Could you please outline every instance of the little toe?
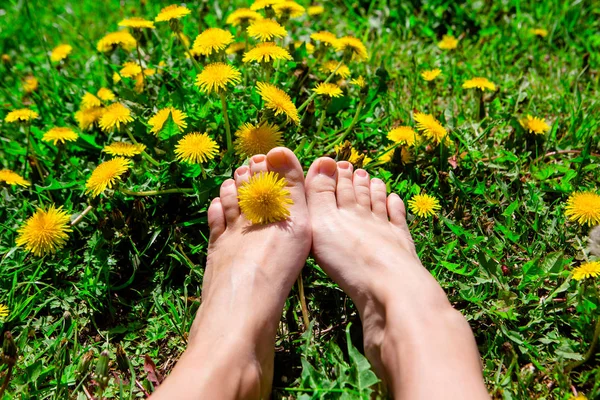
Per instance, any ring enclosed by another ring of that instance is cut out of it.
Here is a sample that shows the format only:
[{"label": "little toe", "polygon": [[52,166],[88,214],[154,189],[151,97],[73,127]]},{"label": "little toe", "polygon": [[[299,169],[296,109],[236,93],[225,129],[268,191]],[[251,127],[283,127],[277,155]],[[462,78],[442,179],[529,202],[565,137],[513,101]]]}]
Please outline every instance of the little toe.
[{"label": "little toe", "polygon": [[301,165],[294,153],[290,150],[284,147],[278,147],[269,151],[266,157],[266,163],[268,170],[276,173],[281,177],[285,177],[287,182],[287,188],[290,192],[291,197],[294,203],[291,206],[292,215],[298,217],[298,213],[307,214],[306,199],[304,176],[303,170]]},{"label": "little toe", "polygon": [[210,230],[210,242],[214,242],[224,232],[226,228],[226,224],[224,212],[219,196],[211,202],[207,212],[208,223]]},{"label": "little toe", "polygon": [[234,224],[240,215],[240,211],[238,203],[238,197],[236,185],[234,179],[228,179],[221,185],[220,192],[220,202],[223,208],[223,213],[224,213],[227,225]]},{"label": "little toe", "polygon": [[310,167],[306,177],[306,195],[310,213],[317,214],[322,211],[329,212],[333,209],[337,209],[336,197],[335,197],[337,174],[337,165],[335,161],[328,157],[323,157],[314,161]]},{"label": "little toe", "polygon": [[371,205],[370,182],[369,175],[364,169],[359,169],[354,172],[353,181],[354,193],[356,201],[358,205],[371,211]]},{"label": "little toe", "polygon": [[255,175],[255,174],[263,172],[267,172],[268,170],[266,159],[266,156],[262,154],[258,154],[260,155],[254,155],[250,160],[250,164],[249,162],[251,175]]},{"label": "little toe", "polygon": [[388,214],[386,202],[387,189],[385,184],[382,180],[374,177],[371,181],[370,190],[370,195],[371,209],[374,215],[382,219],[388,220]]},{"label": "little toe", "polygon": [[239,187],[250,178],[250,168],[247,166],[240,166],[242,167],[237,168],[235,172],[234,173],[234,179],[236,183],[236,186]]},{"label": "little toe", "polygon": [[353,168],[352,164],[346,161],[341,161],[337,163],[338,167],[338,172],[336,192],[337,203],[340,208],[356,206],[356,200],[352,181],[353,177]]}]

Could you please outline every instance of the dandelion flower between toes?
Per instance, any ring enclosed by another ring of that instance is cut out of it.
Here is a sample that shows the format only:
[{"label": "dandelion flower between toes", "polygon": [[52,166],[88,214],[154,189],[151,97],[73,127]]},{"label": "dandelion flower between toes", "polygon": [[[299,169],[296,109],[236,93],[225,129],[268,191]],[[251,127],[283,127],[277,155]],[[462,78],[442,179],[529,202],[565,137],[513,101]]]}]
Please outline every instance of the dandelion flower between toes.
[{"label": "dandelion flower between toes", "polygon": [[290,197],[290,192],[286,189],[287,181],[285,178],[279,178],[278,174],[271,172],[262,172],[252,176],[248,181],[244,182],[238,190],[238,194],[240,210],[251,223],[256,224],[265,224],[283,221],[290,216],[289,205],[293,204],[293,200]]}]

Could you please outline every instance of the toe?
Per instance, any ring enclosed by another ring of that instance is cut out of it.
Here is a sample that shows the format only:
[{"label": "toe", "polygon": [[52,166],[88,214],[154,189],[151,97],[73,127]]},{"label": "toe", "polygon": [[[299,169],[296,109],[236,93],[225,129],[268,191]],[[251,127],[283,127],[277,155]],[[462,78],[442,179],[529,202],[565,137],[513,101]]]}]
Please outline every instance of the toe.
[{"label": "toe", "polygon": [[370,193],[371,209],[374,214],[378,217],[386,220],[388,219],[388,215],[386,203],[386,197],[387,191],[385,183],[381,179],[373,178],[370,185]]},{"label": "toe", "polygon": [[358,205],[371,211],[371,205],[370,182],[369,175],[364,169],[359,169],[354,172],[353,181],[354,193],[356,201]]},{"label": "toe", "polygon": [[406,221],[406,212],[404,203],[396,193],[393,193],[388,196],[387,201],[387,212],[391,223],[395,225],[400,228],[404,229],[408,232],[408,227]]},{"label": "toe", "polygon": [[336,193],[337,203],[339,208],[350,207],[356,205],[356,201],[352,182],[353,176],[352,172],[353,170],[352,164],[346,161],[341,161],[337,163],[338,165],[338,173]]},{"label": "toe", "polygon": [[289,207],[293,217],[298,218],[305,218],[308,213],[306,202],[305,183],[303,170],[301,165],[294,153],[290,150],[284,147],[278,147],[269,151],[266,157],[266,163],[268,170],[276,173],[280,176],[286,178],[287,184],[287,188],[294,203]]},{"label": "toe", "polygon": [[225,217],[227,225],[230,225],[236,222],[240,215],[240,211],[238,203],[236,183],[233,179],[227,179],[221,186],[220,191],[220,195],[221,203]]},{"label": "toe", "polygon": [[311,216],[318,215],[321,211],[328,213],[332,210],[337,208],[336,197],[335,197],[337,174],[337,165],[335,161],[328,157],[323,157],[314,161],[309,170],[306,177],[306,195]]},{"label": "toe", "polygon": [[251,175],[253,175],[262,172],[267,172],[268,170],[266,159],[268,158],[264,155],[260,154],[258,155],[254,155],[250,160],[250,169]]},{"label": "toe", "polygon": [[237,168],[235,172],[234,173],[234,179],[237,187],[239,187],[250,178],[250,168],[247,166],[242,166],[238,168]]},{"label": "toe", "polygon": [[214,242],[226,229],[225,215],[224,214],[222,205],[219,197],[216,197],[211,203],[208,209],[207,214],[208,218],[208,222],[210,229],[210,242]]}]

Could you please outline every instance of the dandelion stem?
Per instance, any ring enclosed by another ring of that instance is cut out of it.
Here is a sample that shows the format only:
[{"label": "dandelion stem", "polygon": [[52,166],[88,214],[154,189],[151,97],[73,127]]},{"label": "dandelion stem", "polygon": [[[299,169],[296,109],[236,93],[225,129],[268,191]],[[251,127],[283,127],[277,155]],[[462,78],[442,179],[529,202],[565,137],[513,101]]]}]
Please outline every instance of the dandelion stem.
[{"label": "dandelion stem", "polygon": [[223,115],[226,131],[226,139],[227,147],[228,151],[231,151],[233,147],[229,120],[227,110],[227,104],[226,100],[225,93],[224,91],[220,91],[220,96]]},{"label": "dandelion stem", "polygon": [[23,166],[23,174],[25,177],[26,169],[27,171],[28,160],[30,145],[30,137],[31,125],[29,122],[27,126],[26,137],[26,147],[25,162]]},{"label": "dandelion stem", "polygon": [[74,226],[78,224],[93,208],[93,206],[92,205],[88,205],[84,210],[84,211],[79,214],[70,224],[72,226]]},{"label": "dandelion stem", "polygon": [[325,107],[322,111],[318,127],[317,131],[315,135],[316,136],[318,137],[323,127],[326,116],[326,109]]},{"label": "dandelion stem", "polygon": [[138,58],[138,60],[141,70],[142,80],[143,84],[143,88],[146,88],[146,79],[144,71],[144,68],[142,64],[142,59],[140,50],[139,45],[139,40],[136,40],[136,50]]},{"label": "dandelion stem", "polygon": [[193,56],[187,43],[183,40],[181,36],[181,32],[177,32],[176,34],[179,41],[184,45],[185,49],[191,60],[198,75],[201,71],[201,69],[199,65]]},{"label": "dandelion stem", "polygon": [[[143,150],[141,154],[143,158],[144,158],[155,166],[159,167],[160,163],[152,157],[144,150]],[[138,142],[130,131],[131,130],[126,130],[127,134],[130,139],[134,144],[138,144]]]},{"label": "dandelion stem", "polygon": [[309,314],[307,306],[306,301],[304,290],[303,279],[301,271],[297,280],[301,309],[304,326],[305,330],[309,327],[310,323]]},{"label": "dandelion stem", "polygon": [[[300,112],[309,105],[316,96],[318,94],[314,91],[307,100],[299,107],[298,108],[298,112]],[[330,81],[341,66],[343,62],[343,60],[338,63],[336,67],[323,83],[327,83]]]},{"label": "dandelion stem", "polygon": [[344,140],[349,134],[358,120],[361,111],[363,106],[364,106],[364,98],[361,98],[361,99],[356,109],[355,115],[354,115],[353,119],[348,127],[340,137],[332,143],[325,148],[325,151],[328,151]]},{"label": "dandelion stem", "polygon": [[182,194],[189,193],[193,193],[195,189],[191,188],[177,188],[161,190],[156,190],[136,192],[124,188],[120,188],[117,190],[124,194],[134,196],[149,196],[169,194],[184,193]]}]

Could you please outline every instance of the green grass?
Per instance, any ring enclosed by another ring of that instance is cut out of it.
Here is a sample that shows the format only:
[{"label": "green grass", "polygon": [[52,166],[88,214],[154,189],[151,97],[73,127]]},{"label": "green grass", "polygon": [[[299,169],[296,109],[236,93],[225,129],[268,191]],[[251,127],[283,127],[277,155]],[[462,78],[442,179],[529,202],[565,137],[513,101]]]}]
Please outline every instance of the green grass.
[{"label": "green grass", "polygon": [[[332,152],[328,147],[356,120],[347,137],[356,149],[376,159],[390,145],[385,135],[394,125],[414,125],[413,110],[433,113],[448,130],[454,144],[441,148],[423,143],[414,150],[414,163],[373,163],[365,168],[405,199],[423,191],[438,198],[443,208],[434,218],[409,218],[419,256],[472,326],[482,356],[486,382],[495,399],[568,399],[575,389],[591,399],[600,397],[600,354],[597,349],[586,363],[568,372],[568,366],[588,352],[598,317],[597,281],[574,282],[569,271],[590,257],[585,247],[589,228],[567,221],[563,210],[568,196],[576,190],[599,191],[599,90],[600,7],[592,1],[400,2],[338,0],[325,2],[326,14],[286,23],[292,38],[308,40],[310,33],[323,29],[364,39],[371,57],[365,63],[349,62],[353,78],[363,75],[369,86],[362,96],[349,84],[344,96],[331,102],[319,139],[315,138],[321,113],[320,100],[308,110],[299,130],[288,124],[284,138],[306,167],[317,157]],[[27,106],[41,113],[31,127],[33,149],[44,170],[44,181],[28,166],[31,188],[0,186],[0,302],[11,308],[0,329],[13,335],[18,355],[4,398],[47,399],[85,398],[83,387],[93,394],[98,390],[92,375],[101,351],[109,351],[110,378],[105,398],[143,397],[153,386],[146,355],[165,376],[186,346],[187,333],[199,304],[207,241],[206,206],[221,184],[243,160],[233,155],[219,155],[201,171],[172,161],[172,141],[158,141],[148,133],[147,122],[156,110],[170,104],[188,113],[188,130],[207,132],[225,146],[220,99],[200,94],[193,85],[196,72],[178,44],[171,46],[168,24],[158,24],[143,49],[150,67],[166,61],[164,72],[149,79],[149,88],[141,95],[132,90],[132,81],[112,84],[112,73],[137,56],[119,50],[109,55],[96,52],[96,43],[105,33],[115,31],[119,20],[134,14],[152,19],[163,5],[128,1],[7,1],[0,8],[0,53],[10,55],[11,63],[0,66],[0,166],[22,172],[26,155],[25,127],[3,122],[8,111]],[[368,366],[359,352],[362,342],[360,322],[350,299],[309,259],[303,274],[312,327],[306,334],[295,287],[284,310],[276,351],[274,398],[367,398],[370,392]],[[86,181],[100,161],[108,158],[100,149],[119,134],[103,134],[98,128],[82,133],[77,142],[68,144],[59,168],[53,167],[57,147],[39,140],[52,125],[77,127],[74,116],[84,91],[94,92],[103,86],[111,88],[133,111],[132,132],[162,164],[158,168],[138,158],[123,186],[135,192],[175,187],[194,188],[194,193],[139,197],[109,192],[93,200],[83,193]],[[38,206],[54,203],[77,215],[90,203],[95,207],[70,233],[67,245],[55,255],[36,257],[15,246],[17,230]],[[278,81],[299,107],[308,97],[310,88],[328,76],[319,71],[319,62],[302,47],[293,53],[294,61],[279,65]],[[247,71],[249,86],[239,85],[227,99],[233,131],[261,114],[260,98],[252,88],[261,71],[235,60],[233,64]],[[225,27],[226,15],[246,2],[197,2],[187,4],[194,12],[183,20],[184,31],[191,39],[206,27]],[[476,92],[460,88],[472,76],[484,76],[497,84],[499,90],[485,93],[486,118],[478,121]],[[528,114],[544,118],[552,127],[547,134],[534,138],[524,132],[517,120]],[[48,51],[62,42],[75,47],[67,63],[58,69],[49,62]],[[435,45],[449,31],[461,39],[457,50],[446,52]],[[433,67],[442,68],[443,76],[428,86],[418,73]],[[39,90],[26,95],[21,80],[29,74],[39,79]],[[530,29],[540,27],[549,30],[545,39],[531,35]],[[92,363],[88,370],[77,367],[90,351]],[[0,380],[5,379],[7,364],[0,367]]]}]

